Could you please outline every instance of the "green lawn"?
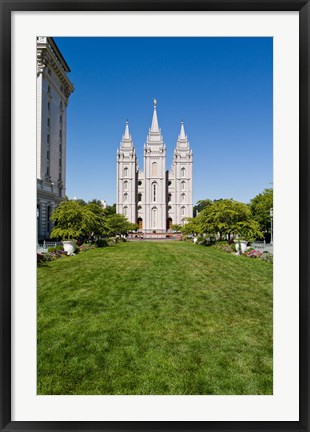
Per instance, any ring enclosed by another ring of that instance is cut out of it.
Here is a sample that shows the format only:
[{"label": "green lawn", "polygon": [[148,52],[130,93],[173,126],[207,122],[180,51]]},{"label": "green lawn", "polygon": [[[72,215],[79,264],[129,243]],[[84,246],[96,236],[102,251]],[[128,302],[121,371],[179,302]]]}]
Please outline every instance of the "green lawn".
[{"label": "green lawn", "polygon": [[236,256],[207,247],[181,242],[167,241],[149,242],[125,242],[111,247],[98,249],[48,263],[38,269],[38,315],[37,394],[81,394],[104,394],[177,395],[272,394],[272,265],[259,260]]}]

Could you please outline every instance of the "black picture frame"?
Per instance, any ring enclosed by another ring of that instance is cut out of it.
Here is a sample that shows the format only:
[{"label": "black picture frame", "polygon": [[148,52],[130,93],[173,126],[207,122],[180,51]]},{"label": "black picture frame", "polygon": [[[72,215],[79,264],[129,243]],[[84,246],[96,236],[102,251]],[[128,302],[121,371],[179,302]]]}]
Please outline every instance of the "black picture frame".
[{"label": "black picture frame", "polygon": [[[1,310],[0,333],[0,431],[64,431],[68,430],[99,431],[116,430],[120,431],[139,430],[165,431],[174,430],[240,431],[310,431],[309,414],[310,403],[309,398],[309,284],[309,174],[309,98],[310,93],[309,82],[310,67],[309,44],[309,35],[310,12],[309,0],[202,0],[198,1],[180,0],[159,1],[149,0],[120,1],[102,0],[92,1],[78,0],[70,1],[22,0],[18,1],[0,0],[1,38],[1,107],[0,128],[1,132],[0,153],[1,172],[0,187],[0,237],[1,241],[0,256],[0,306]],[[11,421],[11,251],[11,41],[11,13],[16,11],[295,11],[299,11],[300,37],[299,56],[300,78],[299,102],[300,114],[299,126],[300,136],[299,146],[300,188],[300,265],[299,309],[300,315],[300,371],[299,386],[300,392],[299,421],[286,422],[282,421],[224,422],[152,422],[121,422],[117,421],[111,422],[41,421],[35,422]]]}]

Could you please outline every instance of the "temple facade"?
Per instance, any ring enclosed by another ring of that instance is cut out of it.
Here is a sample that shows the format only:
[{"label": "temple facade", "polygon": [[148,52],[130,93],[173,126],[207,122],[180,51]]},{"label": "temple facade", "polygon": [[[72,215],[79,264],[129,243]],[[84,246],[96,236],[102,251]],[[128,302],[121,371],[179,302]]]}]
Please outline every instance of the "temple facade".
[{"label": "temple facade", "polygon": [[152,121],[144,147],[144,169],[140,171],[132,137],[130,133],[128,121],[126,121],[125,131],[123,135],[117,155],[117,190],[116,209],[117,213],[124,214],[130,222],[138,224],[140,231],[145,234],[164,234],[171,229],[172,224],[184,225],[187,217],[192,217],[193,210],[192,195],[192,170],[193,156],[182,120],[181,125],[173,156],[171,170],[166,171],[166,148],[158,121],[156,100],[154,102],[154,108]]}]

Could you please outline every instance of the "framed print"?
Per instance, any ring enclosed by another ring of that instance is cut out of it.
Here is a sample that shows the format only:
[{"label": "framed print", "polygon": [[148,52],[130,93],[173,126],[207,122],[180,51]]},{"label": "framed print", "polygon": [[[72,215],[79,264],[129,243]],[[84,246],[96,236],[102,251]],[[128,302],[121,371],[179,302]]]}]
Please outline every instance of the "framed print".
[{"label": "framed print", "polygon": [[[309,430],[309,313],[308,278],[309,8],[309,1],[210,1],[196,2],[44,2],[1,2],[2,51],[1,158],[1,430],[144,430],[160,429],[249,430]],[[264,223],[258,213],[264,199]],[[67,249],[74,238],[72,250]]]}]

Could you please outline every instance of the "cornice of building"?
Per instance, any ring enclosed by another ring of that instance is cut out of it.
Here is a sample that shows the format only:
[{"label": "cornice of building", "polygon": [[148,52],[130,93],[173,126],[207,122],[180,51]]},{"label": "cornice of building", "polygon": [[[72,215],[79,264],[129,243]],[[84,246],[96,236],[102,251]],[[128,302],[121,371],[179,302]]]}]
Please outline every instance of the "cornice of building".
[{"label": "cornice of building", "polygon": [[68,66],[55,43],[52,38],[44,37],[37,37],[37,76],[44,73],[46,67],[51,67],[62,84],[64,89],[65,96],[69,98],[70,94],[74,91],[74,87],[66,74],[66,73],[71,71]]}]

